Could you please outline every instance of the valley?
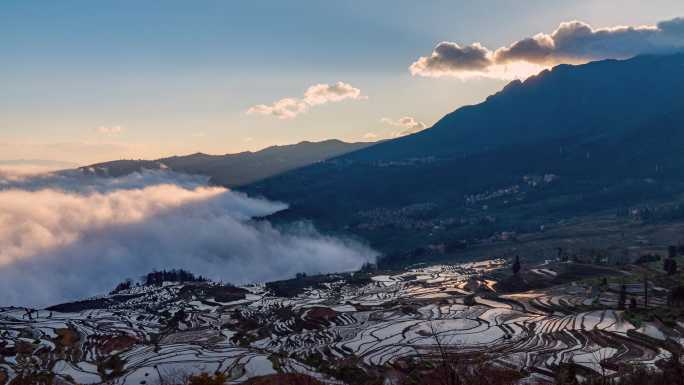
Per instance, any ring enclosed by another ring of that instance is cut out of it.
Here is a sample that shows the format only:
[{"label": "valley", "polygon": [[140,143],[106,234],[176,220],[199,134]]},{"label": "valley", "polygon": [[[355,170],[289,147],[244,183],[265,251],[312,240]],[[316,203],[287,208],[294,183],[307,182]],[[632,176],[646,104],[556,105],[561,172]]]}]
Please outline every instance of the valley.
[{"label": "valley", "polygon": [[0,385],[684,385],[684,0],[621,1],[272,1],[0,0]]},{"label": "valley", "polygon": [[[600,381],[644,373],[678,373],[684,342],[682,273],[675,271],[683,264],[684,172],[681,94],[684,87],[680,74],[684,54],[601,61],[576,66],[560,65],[523,81],[514,81],[479,104],[460,108],[421,132],[378,143],[308,142],[231,155],[196,154],[150,161],[122,160],[81,167],[77,175],[89,180],[129,176],[156,175],[197,174],[241,199],[253,197],[279,203],[279,209],[245,221],[249,227],[302,240],[299,230],[340,247],[348,260],[347,246],[378,258],[355,272],[324,274],[299,272],[293,279],[236,286],[178,275],[156,275],[142,284],[124,283],[110,294],[39,309],[8,307],[0,309],[0,385],[31,383],[159,385],[193,383],[195,375],[218,376],[215,383],[267,384],[306,377],[313,384],[435,384],[450,376],[471,384],[575,384],[575,380]],[[316,258],[331,249],[305,247],[290,256]],[[224,257],[224,247],[209,246],[209,255]],[[652,98],[640,99],[638,90],[648,90]],[[282,250],[265,246],[275,256]]]}]

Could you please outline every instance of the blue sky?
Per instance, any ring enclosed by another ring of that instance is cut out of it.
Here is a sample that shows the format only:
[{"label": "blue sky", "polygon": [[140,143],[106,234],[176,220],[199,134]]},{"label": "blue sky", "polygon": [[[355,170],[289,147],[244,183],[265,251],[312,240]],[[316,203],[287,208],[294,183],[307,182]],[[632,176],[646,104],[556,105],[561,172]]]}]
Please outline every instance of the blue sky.
[{"label": "blue sky", "polygon": [[[589,1],[336,1],[58,1],[4,0],[0,6],[0,159],[45,158],[82,163],[121,158],[147,158],[190,152],[226,153],[300,141],[333,138],[354,141],[391,137],[407,130],[403,116],[427,126],[459,106],[479,102],[509,81],[493,77],[428,76],[412,75],[408,67],[421,57],[429,56],[436,44],[445,41],[466,45],[477,42],[493,50],[541,32],[551,34],[563,21],[580,20],[596,27],[652,25],[684,15],[684,1],[597,0]],[[341,97],[311,104],[303,95],[311,85],[343,83],[360,91],[360,97]],[[253,105],[269,105],[285,97],[303,104],[303,112],[287,120],[261,113],[246,114]]]}]

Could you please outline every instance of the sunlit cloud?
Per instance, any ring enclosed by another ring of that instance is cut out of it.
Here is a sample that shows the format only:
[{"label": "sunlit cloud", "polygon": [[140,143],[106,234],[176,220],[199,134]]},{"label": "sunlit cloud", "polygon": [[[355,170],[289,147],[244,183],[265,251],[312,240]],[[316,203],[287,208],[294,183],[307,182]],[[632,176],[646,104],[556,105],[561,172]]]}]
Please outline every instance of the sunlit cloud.
[{"label": "sunlit cloud", "polygon": [[401,129],[400,131],[395,131],[390,134],[390,137],[398,137],[408,135],[424,130],[428,126],[421,121],[416,120],[415,117],[405,116],[395,120],[388,118],[382,118],[381,121],[383,123],[389,125],[393,127],[397,127]]},{"label": "sunlit cloud", "polygon": [[269,115],[277,117],[281,119],[291,119],[301,114],[306,112],[312,107],[334,102],[339,102],[345,100],[364,100],[368,98],[361,94],[361,90],[341,81],[334,84],[317,84],[309,87],[305,92],[302,98],[290,97],[278,100],[269,105],[263,104],[255,105],[247,110],[247,114]]},{"label": "sunlit cloud", "polygon": [[331,102],[338,102],[346,99],[361,100],[367,99],[367,97],[361,94],[361,90],[347,83],[342,82],[338,82],[332,85],[324,84],[317,84],[312,86],[307,89],[304,95],[304,102],[311,106],[319,105]]},{"label": "sunlit cloud", "polygon": [[396,119],[385,117],[381,118],[380,122],[392,129],[379,129],[378,131],[365,133],[362,137],[365,140],[384,140],[397,138],[419,132],[427,128],[427,124],[410,116],[403,116],[403,117]]},{"label": "sunlit cloud", "polygon": [[525,78],[542,70],[561,63],[578,64],[607,58],[624,59],[640,54],[659,53],[668,53],[684,49],[684,18],[676,18],[653,25],[639,26],[619,26],[604,28],[595,28],[581,21],[572,21],[561,23],[557,29],[550,34],[542,33],[516,41],[507,46],[492,50],[477,43],[462,45],[452,42],[440,42],[429,56],[421,57],[408,67],[412,75],[428,77],[455,77],[463,79],[481,77],[506,79]]},{"label": "sunlit cloud", "polygon": [[97,132],[104,135],[116,135],[121,134],[124,130],[125,129],[121,126],[116,125],[118,126],[101,126],[96,129]]}]

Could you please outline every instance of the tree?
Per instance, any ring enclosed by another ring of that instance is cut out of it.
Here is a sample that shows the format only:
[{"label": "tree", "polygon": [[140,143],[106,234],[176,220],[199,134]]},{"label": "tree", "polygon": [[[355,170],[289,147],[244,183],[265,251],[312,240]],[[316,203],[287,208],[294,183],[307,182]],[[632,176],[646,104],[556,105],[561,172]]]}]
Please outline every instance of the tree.
[{"label": "tree", "polygon": [[623,283],[620,289],[618,303],[618,309],[623,310],[625,309],[626,297],[626,285],[624,284]]},{"label": "tree", "polygon": [[668,258],[664,260],[663,267],[665,271],[666,271],[668,275],[674,275],[677,271],[677,264],[675,258],[678,253],[676,246],[670,245],[668,248]]},{"label": "tree", "polygon": [[211,376],[206,373],[202,373],[202,374],[190,377],[189,381],[189,385],[222,385],[226,383],[227,379],[225,375],[221,373],[217,373],[213,376]]},{"label": "tree", "polygon": [[677,270],[677,263],[675,259],[671,257],[667,257],[669,258],[665,259],[663,268],[667,273],[668,275],[672,275],[676,274]]},{"label": "tree", "polygon": [[644,287],[644,308],[648,308],[648,284],[647,277],[644,275],[643,283]]},{"label": "tree", "polygon": [[578,384],[575,364],[571,363],[562,363],[559,367],[555,377],[555,383],[559,385],[574,385]]},{"label": "tree", "polygon": [[516,275],[518,274],[521,268],[521,264],[519,258],[520,257],[516,255],[515,261],[514,262],[512,266],[513,273]]},{"label": "tree", "polygon": [[129,290],[132,286],[133,285],[133,281],[129,278],[122,282],[117,285],[114,290],[109,293],[111,294],[115,294],[125,290]]},{"label": "tree", "polygon": [[168,271],[164,270],[160,271],[154,271],[142,277],[142,279],[146,285],[152,285],[161,286],[165,281],[172,282],[205,282],[208,280],[204,277],[200,276],[196,276],[192,273],[181,269],[177,270],[175,269]]},{"label": "tree", "polygon": [[674,306],[681,307],[684,303],[684,286],[679,286],[672,289],[668,297],[668,305],[670,306]]}]

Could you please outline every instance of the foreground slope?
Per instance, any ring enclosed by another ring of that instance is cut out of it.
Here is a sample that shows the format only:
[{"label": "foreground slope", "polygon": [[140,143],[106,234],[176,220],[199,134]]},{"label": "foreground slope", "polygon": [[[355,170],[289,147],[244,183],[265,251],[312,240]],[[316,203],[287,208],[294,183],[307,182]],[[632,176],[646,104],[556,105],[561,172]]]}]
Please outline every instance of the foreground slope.
[{"label": "foreground slope", "polygon": [[[647,206],[651,209],[665,202],[678,203],[678,196],[684,189],[681,178],[684,166],[684,54],[645,56],[623,61],[609,60],[576,66],[562,65],[522,82],[515,81],[480,104],[461,108],[446,116],[431,128],[417,134],[394,140],[268,179],[244,188],[250,193],[290,202],[291,209],[276,216],[284,218],[311,218],[324,228],[350,231],[370,240],[373,245],[389,253],[406,252],[417,247],[434,250],[481,242],[501,234],[536,231],[560,220],[599,213],[619,216]],[[670,216],[680,217],[678,205]]]},{"label": "foreground slope", "polygon": [[[529,383],[551,383],[562,366],[573,365],[579,376],[613,375],[625,365],[636,364],[654,368],[682,352],[683,326],[662,315],[674,311],[664,307],[669,285],[681,279],[681,275],[664,278],[661,272],[649,271],[658,286],[648,283],[648,311],[646,307],[641,273],[636,267],[593,265],[568,262],[551,262],[523,269],[518,276],[510,277],[510,266],[500,259],[462,264],[440,265],[393,272],[362,272],[306,277],[263,285],[236,287],[207,282],[165,282],[158,286],[133,286],[109,295],[43,309],[0,308],[0,383],[121,384],[181,384],[183,377],[200,372],[223,374],[230,384],[243,383],[253,377],[281,373],[307,374],[326,384],[415,384],[410,377],[428,370],[444,354],[464,361],[481,356],[492,369],[515,370],[516,378],[525,377]],[[515,279],[528,288],[533,281],[547,287],[520,293],[502,293],[500,285]],[[635,303],[629,311],[620,310],[620,285],[627,282],[624,290]],[[595,283],[600,276],[607,278],[602,285]],[[516,381],[498,381],[510,385]]]}]

